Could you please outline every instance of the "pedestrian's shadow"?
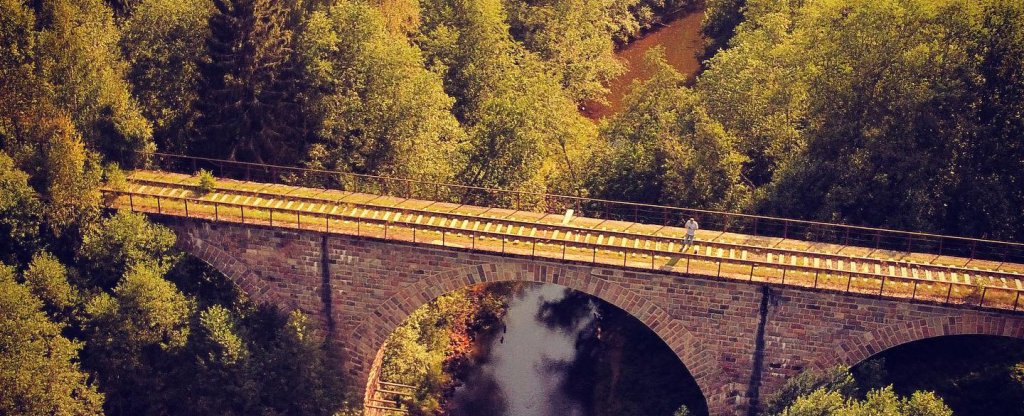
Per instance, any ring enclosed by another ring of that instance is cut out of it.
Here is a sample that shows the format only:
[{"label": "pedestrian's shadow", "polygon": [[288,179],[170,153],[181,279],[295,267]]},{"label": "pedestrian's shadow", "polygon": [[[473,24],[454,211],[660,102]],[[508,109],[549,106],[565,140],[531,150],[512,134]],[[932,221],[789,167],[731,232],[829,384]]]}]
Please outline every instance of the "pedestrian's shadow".
[{"label": "pedestrian's shadow", "polygon": [[671,259],[663,266],[662,266],[661,270],[666,271],[670,271],[674,270],[677,265],[683,258],[686,251],[692,247],[692,245],[685,245],[680,251],[677,255],[671,257]]}]

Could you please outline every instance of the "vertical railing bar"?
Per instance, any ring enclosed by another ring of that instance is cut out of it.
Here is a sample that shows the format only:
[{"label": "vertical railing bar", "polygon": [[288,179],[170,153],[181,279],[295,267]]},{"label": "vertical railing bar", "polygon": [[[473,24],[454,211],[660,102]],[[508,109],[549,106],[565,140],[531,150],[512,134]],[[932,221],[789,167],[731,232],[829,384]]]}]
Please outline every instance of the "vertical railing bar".
[{"label": "vertical railing bar", "polygon": [[879,296],[883,296],[882,295],[884,292],[884,286],[886,282],[886,276],[883,275],[882,277],[882,281],[880,287]]}]

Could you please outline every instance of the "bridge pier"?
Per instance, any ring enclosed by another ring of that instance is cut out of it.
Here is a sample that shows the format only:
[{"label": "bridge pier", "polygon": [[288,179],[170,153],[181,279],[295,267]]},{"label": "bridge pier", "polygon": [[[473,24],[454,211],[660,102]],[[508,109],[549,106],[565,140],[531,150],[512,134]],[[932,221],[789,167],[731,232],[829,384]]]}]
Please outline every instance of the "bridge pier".
[{"label": "bridge pier", "polygon": [[371,378],[378,353],[387,336],[414,310],[440,295],[478,282],[529,281],[559,284],[603,299],[630,313],[653,330],[679,357],[701,387],[712,415],[754,415],[760,403],[788,379],[806,369],[824,369],[837,365],[852,365],[884,349],[920,339],[944,335],[979,334],[1024,338],[1024,314],[805,288],[594,265],[587,263],[538,259],[528,256],[487,254],[466,249],[288,229],[249,224],[215,223],[205,220],[155,216],[176,231],[181,247],[227,275],[257,302],[273,302],[285,308],[297,308],[318,318],[317,322],[346,353],[347,370],[361,388]]}]

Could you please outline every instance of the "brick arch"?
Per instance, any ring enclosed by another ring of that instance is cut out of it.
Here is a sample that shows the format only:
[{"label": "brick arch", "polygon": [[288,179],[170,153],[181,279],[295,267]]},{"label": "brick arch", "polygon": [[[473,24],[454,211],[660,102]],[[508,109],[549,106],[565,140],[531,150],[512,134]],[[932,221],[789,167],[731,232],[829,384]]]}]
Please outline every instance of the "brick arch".
[{"label": "brick arch", "polygon": [[192,232],[184,233],[179,233],[177,243],[179,248],[207,264],[224,275],[232,282],[237,285],[249,296],[254,300],[261,303],[265,302],[293,308],[297,305],[278,296],[276,292],[270,289],[269,284],[256,273],[250,269],[246,263],[237,259],[216,245],[205,240]]},{"label": "brick arch", "polygon": [[728,387],[717,381],[721,372],[716,354],[661,307],[632,291],[601,277],[599,268],[592,273],[553,265],[533,264],[523,267],[491,263],[454,268],[432,275],[400,288],[374,311],[353,333],[356,344],[349,352],[349,358],[358,370],[354,373],[368,381],[366,393],[370,393],[386,338],[415,310],[442,295],[473,284],[518,281],[555,284],[595,296],[622,309],[643,323],[673,350],[695,379],[709,405],[712,406],[712,397],[724,396]]},{"label": "brick arch", "polygon": [[812,366],[820,371],[839,365],[851,367],[867,359],[876,354],[897,346],[934,337],[960,335],[988,335],[1024,339],[1024,325],[1021,320],[992,315],[974,316],[946,316],[903,321],[873,330],[849,335],[837,342],[833,354],[818,359]]}]

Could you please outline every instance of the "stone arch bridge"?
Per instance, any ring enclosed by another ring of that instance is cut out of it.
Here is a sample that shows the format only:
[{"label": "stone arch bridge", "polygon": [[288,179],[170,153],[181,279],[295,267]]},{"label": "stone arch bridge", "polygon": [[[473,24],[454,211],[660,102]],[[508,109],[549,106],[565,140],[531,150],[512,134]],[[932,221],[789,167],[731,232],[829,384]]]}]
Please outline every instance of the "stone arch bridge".
[{"label": "stone arch bridge", "polygon": [[[569,221],[568,216],[555,221],[542,241],[524,227],[489,230],[461,218],[436,222],[411,208],[386,217],[368,213],[363,203],[340,203],[338,198],[317,200],[289,191],[289,202],[275,204],[266,190],[231,193],[222,182],[214,193],[205,196],[175,191],[183,182],[152,180],[135,173],[129,190],[106,190],[110,206],[145,212],[176,231],[180,247],[224,273],[257,301],[271,302],[310,313],[345,352],[348,372],[357,380],[371,380],[385,338],[413,311],[441,294],[480,282],[525,281],[554,283],[599,297],[630,313],[652,329],[677,355],[698,382],[712,415],[748,414],[790,377],[804,370],[854,364],[888,348],[916,340],[943,335],[980,334],[1024,338],[1024,314],[1018,311],[1020,280],[1004,266],[984,272],[944,267],[940,280],[939,269],[920,268],[921,277],[911,262],[868,267],[868,257],[807,259],[763,249],[717,246],[709,240],[680,256],[676,247],[656,247],[645,240],[595,241],[556,232]],[[501,233],[501,251],[488,233]],[[879,278],[880,288],[865,286],[872,277]],[[895,270],[887,279],[886,269]]]}]

